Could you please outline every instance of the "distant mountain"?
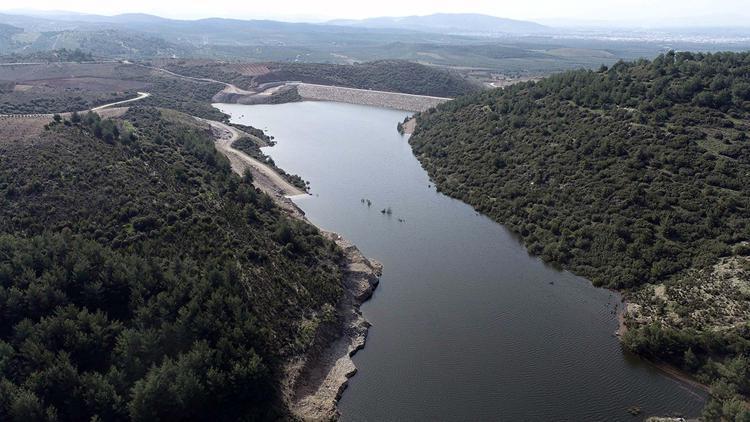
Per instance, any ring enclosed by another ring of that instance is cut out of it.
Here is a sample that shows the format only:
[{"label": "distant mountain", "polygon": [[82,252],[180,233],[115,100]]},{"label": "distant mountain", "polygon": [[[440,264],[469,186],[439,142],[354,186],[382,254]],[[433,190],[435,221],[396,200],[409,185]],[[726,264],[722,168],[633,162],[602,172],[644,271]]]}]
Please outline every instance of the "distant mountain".
[{"label": "distant mountain", "polygon": [[27,32],[35,32],[54,31],[71,30],[76,29],[77,24],[61,19],[55,20],[44,17],[22,15],[18,14],[4,13],[0,13],[0,23],[13,26],[21,29]]},{"label": "distant mountain", "polygon": [[515,35],[544,33],[551,29],[547,27],[533,22],[508,19],[479,14],[434,14],[425,16],[391,17],[382,17],[359,20],[335,20],[327,23],[335,25],[375,28],[404,29],[432,32],[460,34],[511,34]]},{"label": "distant mountain", "polygon": [[11,36],[21,32],[23,32],[23,30],[14,26],[0,23],[0,36]]},{"label": "distant mountain", "polygon": [[181,20],[164,18],[145,14],[125,14],[113,16],[91,15],[77,15],[51,12],[40,16],[29,16],[5,13],[0,13],[0,23],[22,28],[27,32],[81,31],[85,32],[111,30],[142,33],[161,38],[172,43],[186,43],[194,46],[215,45],[241,46],[246,45],[269,45],[273,46],[339,43],[345,40],[352,42],[358,40],[364,42],[372,41],[374,34],[381,41],[392,42],[402,40],[407,36],[414,38],[420,33],[395,29],[376,29],[360,27],[348,27],[320,24],[283,22],[267,20],[245,20],[218,18],[211,18],[195,20]]},{"label": "distant mountain", "polygon": [[12,48],[14,45],[13,37],[24,30],[10,25],[0,23],[0,51],[8,48]]},{"label": "distant mountain", "polygon": [[[750,38],[741,34],[687,35],[657,34],[653,32],[615,32],[611,29],[578,31],[548,27],[535,23],[474,14],[441,14],[422,16],[376,18],[359,21],[333,21],[322,24],[216,18],[181,20],[136,13],[108,16],[52,11],[24,15],[17,11],[0,13],[0,23],[12,27],[0,27],[0,55],[29,55],[62,49],[83,51],[98,57],[141,59],[167,57],[254,61],[352,64],[387,59],[407,60],[431,65],[496,70],[504,74],[544,74],[574,68],[597,68],[602,64],[612,64],[618,60],[651,57],[667,49],[699,51],[745,51],[750,45]],[[493,77],[486,74],[478,78]]]},{"label": "distant mountain", "polygon": [[79,21],[66,21],[54,19],[5,14],[0,14],[0,55],[20,54],[25,57],[37,59],[44,56],[38,53],[57,51],[64,49],[70,51],[80,50],[101,57],[117,57],[140,58],[186,56],[195,50],[192,46],[168,41],[155,34],[143,31],[129,30],[124,26],[108,25],[98,23],[90,24]]},{"label": "distant mountain", "polygon": [[414,55],[393,56],[387,46],[397,43],[452,43],[455,37],[410,30],[353,27],[319,24],[282,22],[267,20],[247,20],[216,18],[193,20],[178,20],[143,14],[128,14],[112,16],[74,14],[58,12],[49,12],[32,16],[0,12],[0,25],[10,25],[0,29],[0,55],[33,53],[64,48],[71,50],[80,49],[100,57],[133,58],[158,57],[203,57],[265,61],[339,62],[347,63],[388,58],[416,59]]}]

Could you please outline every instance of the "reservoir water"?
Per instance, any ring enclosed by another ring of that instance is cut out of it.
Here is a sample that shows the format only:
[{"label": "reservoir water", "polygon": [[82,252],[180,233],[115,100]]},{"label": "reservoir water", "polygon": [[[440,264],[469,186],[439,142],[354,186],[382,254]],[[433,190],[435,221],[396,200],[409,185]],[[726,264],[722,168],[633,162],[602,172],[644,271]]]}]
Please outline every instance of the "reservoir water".
[{"label": "reservoir water", "polygon": [[[262,128],[275,137],[278,145],[264,149],[280,167],[311,182],[311,196],[294,199],[312,222],[321,227],[335,231],[357,244],[365,255],[383,262],[384,272],[374,297],[361,308],[372,325],[366,347],[353,358],[359,370],[340,401],[342,419],[348,421],[496,420],[583,420],[634,421],[650,415],[698,416],[706,395],[665,375],[641,360],[623,353],[616,337],[618,294],[593,287],[586,279],[555,269],[529,255],[513,234],[463,203],[438,193],[412,152],[407,138],[397,133],[396,126],[408,113],[356,105],[322,102],[303,102],[281,105],[216,105],[236,122]],[[637,405],[643,413],[632,417],[626,410]]]}]

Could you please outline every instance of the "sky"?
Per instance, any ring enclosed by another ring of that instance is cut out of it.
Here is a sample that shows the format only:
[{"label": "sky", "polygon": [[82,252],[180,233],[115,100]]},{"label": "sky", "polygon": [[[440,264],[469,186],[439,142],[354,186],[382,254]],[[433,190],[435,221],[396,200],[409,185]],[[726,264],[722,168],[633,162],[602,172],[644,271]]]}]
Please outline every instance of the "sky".
[{"label": "sky", "polygon": [[352,0],[216,0],[212,1],[178,0],[129,0],[125,1],[55,0],[26,0],[22,2],[3,0],[8,6],[0,5],[0,10],[22,9],[43,10],[59,10],[108,15],[137,12],[181,19],[191,19],[209,17],[226,17],[246,19],[258,18],[297,21],[322,21],[336,18],[359,19],[367,17],[421,15],[436,13],[479,13],[514,19],[529,20],[550,24],[617,24],[642,26],[719,25],[750,26],[750,0],[408,0],[380,0],[374,1]]}]

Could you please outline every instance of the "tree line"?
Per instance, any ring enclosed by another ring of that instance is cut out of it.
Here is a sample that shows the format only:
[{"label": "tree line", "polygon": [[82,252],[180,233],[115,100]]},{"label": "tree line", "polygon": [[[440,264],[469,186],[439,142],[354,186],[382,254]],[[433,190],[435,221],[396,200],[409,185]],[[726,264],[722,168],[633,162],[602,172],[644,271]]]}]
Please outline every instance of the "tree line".
[{"label": "tree line", "polygon": [[267,420],[287,417],[278,386],[286,361],[307,351],[317,332],[336,321],[330,314],[340,297],[340,250],[310,225],[290,219],[248,181],[233,174],[228,161],[214,149],[211,133],[189,116],[149,107],[133,107],[120,119],[101,119],[94,114],[61,118],[29,142],[0,143],[0,347],[0,420],[28,421],[135,420]]},{"label": "tree line", "polygon": [[[588,277],[596,285],[635,291],[646,283],[682,282],[689,269],[707,269],[723,258],[743,253],[743,242],[750,238],[750,144],[746,136],[750,128],[750,53],[704,53],[668,52],[651,61],[619,62],[609,68],[565,72],[545,79],[459,98],[417,116],[417,128],[409,143],[440,190],[462,200],[518,233],[530,252],[549,262]],[[722,363],[722,370],[705,371],[708,381],[735,379],[744,375],[750,346],[748,320],[726,335],[705,332],[672,332],[665,326],[634,330],[626,342],[633,350],[680,365],[690,347],[700,362],[693,371],[713,361]],[[747,396],[746,384],[727,381],[735,395]]]}]

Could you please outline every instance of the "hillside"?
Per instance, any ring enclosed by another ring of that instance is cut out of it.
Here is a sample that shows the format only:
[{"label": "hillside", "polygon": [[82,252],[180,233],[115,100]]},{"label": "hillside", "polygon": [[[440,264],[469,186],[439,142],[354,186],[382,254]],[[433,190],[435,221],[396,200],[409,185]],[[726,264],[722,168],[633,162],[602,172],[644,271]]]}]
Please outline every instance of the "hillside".
[{"label": "hillside", "polygon": [[664,51],[665,43],[677,49],[700,51],[744,51],[750,44],[745,30],[733,35],[706,30],[686,35],[668,30],[642,34],[635,38],[628,32],[603,37],[590,33],[576,34],[566,30],[550,28],[534,23],[473,14],[442,14],[341,22],[336,25],[214,18],[191,20],[170,19],[140,14],[112,16],[85,15],[60,12],[49,12],[28,16],[0,12],[0,24],[11,25],[0,27],[0,54],[25,54],[66,48],[70,50],[80,49],[95,56],[118,59],[193,58],[253,62],[320,63],[350,64],[382,60],[404,60],[446,67],[490,81],[505,76],[537,76],[570,69],[595,68],[602,64],[610,65],[621,59],[652,57]]},{"label": "hillside", "polygon": [[96,60],[91,53],[86,53],[78,49],[69,50],[64,48],[56,50],[47,50],[33,53],[19,54],[15,54],[0,56],[0,63],[20,63],[29,62],[42,63],[65,62],[91,62]]},{"label": "hillside", "polygon": [[211,18],[192,20],[171,19],[142,14],[129,14],[113,16],[89,15],[61,12],[46,12],[27,15],[0,13],[0,28],[0,55],[39,53],[65,48],[69,50],[79,49],[98,58],[141,60],[164,59],[206,59],[251,62],[317,63],[348,64],[387,60],[403,60],[448,68],[481,81],[503,86],[508,77],[535,77],[572,69],[589,68],[613,64],[618,60],[657,56],[668,45],[675,49],[697,51],[745,51],[750,44],[747,30],[718,31],[708,28],[686,32],[675,27],[652,31],[610,30],[578,32],[563,28],[552,28],[534,23],[474,14],[445,14],[370,19],[362,21],[339,21],[318,24],[271,21]]},{"label": "hillside", "polygon": [[313,227],[285,216],[270,198],[231,172],[229,162],[215,150],[211,132],[183,114],[154,108],[133,108],[121,118],[101,121],[93,114],[35,129],[34,120],[18,131],[19,118],[0,127],[0,325],[0,420],[268,420],[285,416],[277,388],[284,362],[308,350],[320,329],[336,319],[334,307],[341,296],[340,250]]},{"label": "hillside", "polygon": [[[196,81],[177,77],[138,65],[115,62],[79,63],[59,63],[65,59],[85,57],[84,53],[66,50],[57,50],[48,56],[35,54],[23,58],[32,61],[42,59],[50,63],[30,65],[0,65],[0,114],[60,113],[72,110],[81,110],[127,98],[135,97],[137,91],[145,91],[154,94],[142,104],[169,108],[197,116],[221,121],[225,116],[210,105],[212,97],[223,88],[222,84]],[[13,59],[12,55],[0,59]]]},{"label": "hillside", "polygon": [[412,62],[399,60],[384,60],[352,65],[277,63],[269,66],[270,72],[256,77],[255,82],[262,83],[280,81],[299,81],[307,83],[396,92],[442,97],[454,97],[473,92],[479,91],[481,87],[470,82],[458,75],[444,70]]},{"label": "hillside", "polygon": [[245,89],[252,89],[260,85],[278,82],[296,81],[315,84],[340,86],[344,87],[443,97],[453,97],[481,90],[481,85],[469,81],[461,75],[442,69],[404,60],[386,60],[347,65],[342,65],[323,63],[229,63],[213,61],[189,60],[157,60],[150,62],[176,73],[194,77],[209,78],[234,84]]},{"label": "hillside", "polygon": [[[141,14],[131,14],[112,16],[55,14],[51,13],[45,16],[28,16],[0,13],[0,23],[23,29],[22,33],[14,38],[16,42],[13,50],[7,52],[25,52],[30,49],[79,48],[101,56],[140,58],[145,56],[164,57],[179,56],[253,58],[257,60],[293,60],[302,58],[320,61],[333,59],[328,51],[353,46],[368,46],[412,39],[427,42],[433,36],[412,32],[345,27],[330,25],[285,22],[266,20],[248,20],[213,18],[190,20],[170,19]],[[120,39],[125,44],[119,45]]]},{"label": "hillside", "polygon": [[[419,116],[416,131],[409,143],[441,191],[464,201],[518,233],[530,252],[549,262],[589,278],[597,285],[630,290],[633,302],[624,343],[634,351],[672,363],[694,373],[705,382],[720,382],[712,390],[728,403],[734,394],[749,395],[750,309],[750,281],[746,272],[750,223],[750,69],[750,54],[712,54],[670,53],[651,61],[621,62],[607,70],[566,72],[535,83],[526,83],[458,99]],[[696,291],[695,285],[710,281],[726,288],[704,287],[700,300],[675,300]],[[726,312],[717,310],[713,303],[730,304]]]},{"label": "hillside", "polygon": [[16,47],[16,43],[13,38],[23,31],[22,29],[9,25],[0,23],[0,52],[12,50]]}]

